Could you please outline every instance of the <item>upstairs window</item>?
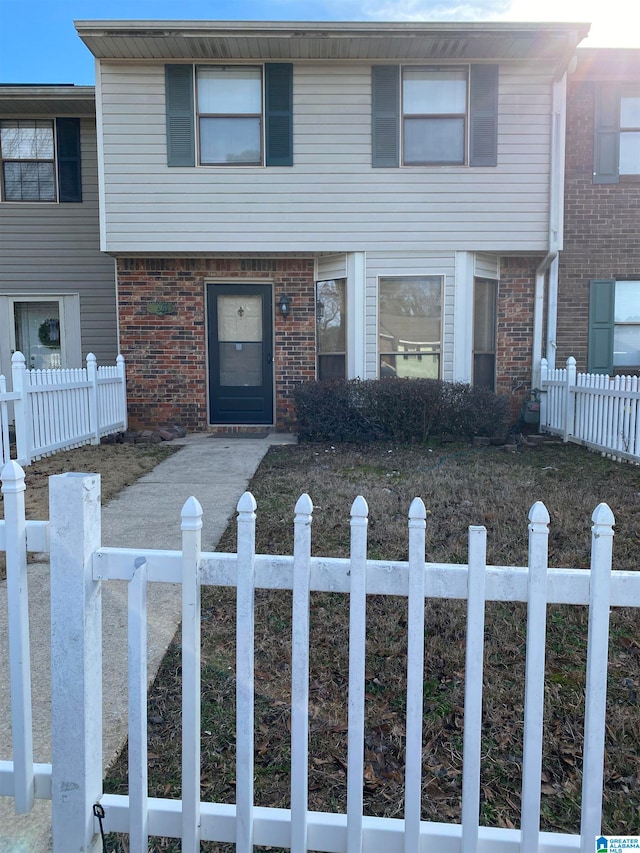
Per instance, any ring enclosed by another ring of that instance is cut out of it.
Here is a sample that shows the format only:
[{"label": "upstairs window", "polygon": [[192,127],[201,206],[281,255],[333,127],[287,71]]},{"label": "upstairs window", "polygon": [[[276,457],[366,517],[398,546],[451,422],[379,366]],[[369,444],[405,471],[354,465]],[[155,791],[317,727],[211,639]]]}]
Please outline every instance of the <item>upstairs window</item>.
[{"label": "upstairs window", "polygon": [[620,130],[619,153],[619,174],[640,175],[640,94],[623,93],[620,100]]},{"label": "upstairs window", "polygon": [[403,107],[403,161],[405,165],[465,164],[467,96],[467,71],[463,69],[405,68],[402,75]]},{"label": "upstairs window", "polygon": [[636,86],[629,87],[606,83],[598,86],[595,93],[594,128],[594,157],[593,184],[617,184],[622,176],[640,176],[640,89]]},{"label": "upstairs window", "polygon": [[81,202],[80,131],[80,121],[76,118],[59,118],[57,119],[25,119],[0,121],[0,154],[2,193],[2,202]]},{"label": "upstairs window", "polygon": [[209,66],[196,68],[200,164],[205,165],[261,165],[263,161],[262,150],[262,73],[260,67]]},{"label": "upstairs window", "polygon": [[3,197],[4,201],[47,201],[52,202],[56,200],[54,141],[54,127],[53,120],[16,120],[0,122],[0,148],[2,160]]}]

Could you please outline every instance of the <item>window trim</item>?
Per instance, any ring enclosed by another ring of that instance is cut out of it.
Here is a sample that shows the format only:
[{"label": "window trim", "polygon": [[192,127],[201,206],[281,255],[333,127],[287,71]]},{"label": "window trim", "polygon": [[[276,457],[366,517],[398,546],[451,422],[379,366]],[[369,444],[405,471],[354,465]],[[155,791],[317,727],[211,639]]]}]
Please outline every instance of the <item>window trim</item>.
[{"label": "window trim", "polygon": [[407,358],[412,357],[417,358],[421,355],[438,355],[438,380],[443,378],[444,344],[445,297],[445,275],[440,273],[409,274],[403,273],[387,273],[377,276],[376,283],[376,317],[377,321],[376,348],[376,374],[380,379],[381,373],[381,362],[380,339],[381,335],[380,326],[381,313],[380,308],[380,299],[382,280],[389,279],[419,280],[424,279],[440,279],[440,297],[439,348],[438,352],[416,353],[385,353],[389,355],[403,355]]}]

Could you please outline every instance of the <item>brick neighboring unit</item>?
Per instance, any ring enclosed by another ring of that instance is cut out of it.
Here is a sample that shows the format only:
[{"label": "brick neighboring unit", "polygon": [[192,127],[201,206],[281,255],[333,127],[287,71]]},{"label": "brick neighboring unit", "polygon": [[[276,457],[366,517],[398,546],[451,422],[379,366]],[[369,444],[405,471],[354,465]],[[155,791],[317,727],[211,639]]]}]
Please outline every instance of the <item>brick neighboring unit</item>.
[{"label": "brick neighboring unit", "polygon": [[520,407],[530,386],[534,310],[535,272],[540,260],[534,257],[501,257],[497,312],[497,350],[496,359],[497,365],[496,392],[510,398],[512,415],[517,418]]},{"label": "brick neighboring unit", "polygon": [[556,365],[562,368],[569,356],[575,356],[578,371],[588,370],[589,282],[593,279],[640,280],[640,176],[621,176],[618,183],[594,183],[594,140],[597,87],[613,83],[634,83],[640,87],[640,51],[580,50],[576,72],[568,77],[567,104],[564,247],[560,255]]},{"label": "brick neighboring unit", "polygon": [[[275,424],[277,430],[293,429],[294,423],[292,394],[295,384],[315,377],[315,298],[314,263],[312,259],[156,258],[122,258],[117,261],[119,314],[121,351],[126,360],[130,423],[135,428],[178,422],[190,430],[202,430],[208,427],[206,283],[238,282],[273,283],[275,306],[283,293],[293,298],[291,316],[285,318],[276,310],[274,314]],[[175,306],[175,313],[164,316],[148,312],[149,304],[165,301]]]}]

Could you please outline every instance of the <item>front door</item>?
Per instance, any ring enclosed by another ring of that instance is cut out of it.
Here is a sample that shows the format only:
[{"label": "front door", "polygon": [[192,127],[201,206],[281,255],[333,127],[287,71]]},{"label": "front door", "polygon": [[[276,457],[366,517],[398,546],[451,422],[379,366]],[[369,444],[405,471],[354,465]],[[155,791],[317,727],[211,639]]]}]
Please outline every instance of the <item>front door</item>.
[{"label": "front door", "polygon": [[207,287],[208,313],[210,423],[273,424],[272,294],[270,285],[216,284]]},{"label": "front door", "polygon": [[13,304],[14,324],[13,330],[14,336],[12,349],[22,352],[25,357],[27,369],[42,369],[59,368],[63,366],[63,340],[60,305],[59,300],[31,300],[25,301],[15,300]]}]

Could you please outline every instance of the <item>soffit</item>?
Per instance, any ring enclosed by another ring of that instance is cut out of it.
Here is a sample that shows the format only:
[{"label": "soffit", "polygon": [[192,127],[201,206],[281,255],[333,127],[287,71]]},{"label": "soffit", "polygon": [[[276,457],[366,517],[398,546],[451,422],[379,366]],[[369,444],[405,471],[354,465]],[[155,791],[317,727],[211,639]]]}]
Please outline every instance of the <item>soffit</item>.
[{"label": "soffit", "polygon": [[585,37],[589,28],[589,24],[413,24],[318,23],[167,21],[76,21],[75,26],[83,42],[97,58],[116,60],[265,60],[425,61],[436,62],[496,60],[500,61],[540,59],[559,61]]},{"label": "soffit", "polygon": [[0,85],[0,114],[16,116],[24,115],[35,116],[42,115],[53,116],[95,116],[95,104],[94,87],[88,86],[77,87],[72,85],[66,86],[22,85]]}]

